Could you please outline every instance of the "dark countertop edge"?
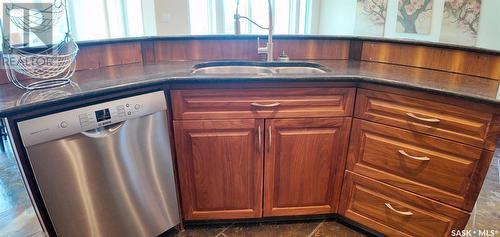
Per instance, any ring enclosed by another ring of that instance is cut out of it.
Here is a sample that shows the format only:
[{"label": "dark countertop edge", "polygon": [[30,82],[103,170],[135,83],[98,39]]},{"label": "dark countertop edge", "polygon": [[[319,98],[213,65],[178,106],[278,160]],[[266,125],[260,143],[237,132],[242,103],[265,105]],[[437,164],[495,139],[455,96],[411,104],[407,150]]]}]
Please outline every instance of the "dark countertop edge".
[{"label": "dark countertop edge", "polygon": [[130,90],[139,89],[143,88],[148,87],[160,86],[166,84],[166,81],[162,79],[156,79],[154,80],[147,80],[143,81],[112,86],[102,88],[91,91],[70,95],[66,97],[52,99],[44,101],[30,103],[30,104],[17,105],[8,109],[0,110],[0,118],[7,118],[13,115],[18,115],[27,112],[31,111],[40,107],[48,107],[58,105],[62,103],[69,103],[84,100],[92,97],[96,97],[105,95],[109,93],[115,93],[124,92]]},{"label": "dark countertop edge", "polygon": [[[356,36],[340,35],[336,36],[330,35],[273,35],[275,39],[289,40],[298,39],[317,39],[340,40],[360,40],[380,42],[395,43],[435,47],[450,49],[462,50],[474,52],[483,53],[500,56],[500,51],[491,49],[469,46],[464,46],[456,44],[425,41],[420,41],[409,39],[402,39],[386,38],[362,36]],[[136,37],[118,38],[98,40],[77,41],[78,45],[83,46],[131,42],[158,40],[229,40],[236,39],[240,40],[261,38],[266,39],[268,35],[252,35],[248,34],[242,35],[232,35],[229,34],[225,35],[183,35],[161,36],[146,36]]]},{"label": "dark countertop edge", "polygon": [[368,83],[396,87],[402,89],[408,89],[431,93],[438,95],[454,97],[460,99],[466,99],[475,102],[496,106],[500,106],[500,100],[474,95],[466,94],[462,94],[434,88],[423,87],[393,80],[366,76],[345,74],[347,75],[343,75],[322,77],[306,78],[297,77],[293,78],[286,78],[282,77],[276,78],[249,77],[244,79],[227,77],[220,78],[208,77],[171,77],[154,79],[112,86],[87,92],[80,93],[66,97],[60,98],[28,104],[20,105],[0,111],[0,118],[3,118],[24,113],[40,107],[45,107],[87,99],[87,98],[101,96],[110,93],[116,93],[136,89],[179,83],[208,83],[237,82],[245,83],[252,82],[254,83],[265,82],[329,82],[336,81],[341,82]]}]

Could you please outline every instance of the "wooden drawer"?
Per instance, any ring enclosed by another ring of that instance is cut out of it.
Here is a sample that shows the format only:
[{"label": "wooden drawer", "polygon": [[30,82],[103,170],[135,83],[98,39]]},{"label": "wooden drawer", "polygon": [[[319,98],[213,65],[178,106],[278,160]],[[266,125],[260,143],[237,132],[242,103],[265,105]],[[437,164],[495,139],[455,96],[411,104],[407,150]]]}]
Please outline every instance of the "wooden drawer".
[{"label": "wooden drawer", "polygon": [[239,118],[279,118],[302,117],[321,117],[344,116],[351,116],[353,111],[355,88],[266,88],[264,89],[204,89],[182,90],[172,90],[172,97],[174,119],[216,119]]},{"label": "wooden drawer", "polygon": [[355,119],[353,124],[347,165],[347,169],[355,172],[428,197],[468,210],[472,210],[477,194],[477,185],[481,186],[492,156],[491,152],[470,146],[414,132],[366,121]]},{"label": "wooden drawer", "polygon": [[464,228],[470,215],[461,210],[435,201],[382,183],[347,171],[342,192],[340,211],[341,215],[389,236],[449,236],[451,231]]},{"label": "wooden drawer", "polygon": [[492,118],[492,114],[478,111],[473,109],[471,104],[465,102],[462,104],[451,104],[444,100],[440,102],[369,90],[363,89],[358,89],[355,112],[355,117],[399,127],[461,142],[480,147],[485,147],[485,141],[487,138],[488,126]]}]

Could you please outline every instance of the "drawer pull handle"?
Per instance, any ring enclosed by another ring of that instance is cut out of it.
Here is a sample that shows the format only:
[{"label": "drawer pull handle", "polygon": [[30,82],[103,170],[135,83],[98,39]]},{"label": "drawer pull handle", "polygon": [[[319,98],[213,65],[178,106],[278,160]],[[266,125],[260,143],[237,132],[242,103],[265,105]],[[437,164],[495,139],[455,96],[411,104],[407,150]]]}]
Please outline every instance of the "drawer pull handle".
[{"label": "drawer pull handle", "polygon": [[433,118],[423,118],[416,115],[412,113],[406,113],[406,115],[414,119],[426,122],[435,123],[439,123],[440,121],[439,119]]},{"label": "drawer pull handle", "polygon": [[254,102],[255,103],[251,103],[251,106],[259,107],[264,108],[270,108],[277,107],[281,105],[281,103],[275,102],[277,103],[267,104],[262,104]]},{"label": "drawer pull handle", "polygon": [[425,157],[419,157],[410,155],[403,150],[399,150],[398,152],[402,155],[409,158],[416,160],[423,161],[429,161],[430,159],[430,158],[423,156]]},{"label": "drawer pull handle", "polygon": [[409,216],[413,215],[413,213],[409,211],[401,211],[395,209],[395,207],[394,209],[390,203],[385,203],[385,206],[391,210],[397,213],[405,216]]}]

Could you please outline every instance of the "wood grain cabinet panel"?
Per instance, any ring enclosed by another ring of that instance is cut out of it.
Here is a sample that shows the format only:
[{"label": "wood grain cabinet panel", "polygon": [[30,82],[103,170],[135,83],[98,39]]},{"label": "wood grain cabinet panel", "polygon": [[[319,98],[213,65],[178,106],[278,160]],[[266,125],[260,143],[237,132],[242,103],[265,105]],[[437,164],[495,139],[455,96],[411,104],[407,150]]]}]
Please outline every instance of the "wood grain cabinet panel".
[{"label": "wood grain cabinet panel", "polygon": [[487,151],[474,147],[414,132],[366,121],[355,119],[352,127],[347,169],[352,171],[416,193],[468,210],[472,210],[475,199],[475,185],[481,185],[484,179],[482,166],[488,166],[491,154]]},{"label": "wood grain cabinet panel", "polygon": [[263,120],[247,119],[249,120],[174,121],[175,136],[183,214],[185,220],[251,218],[260,217],[262,213],[262,172],[263,168],[262,139]]},{"label": "wood grain cabinet panel", "polygon": [[342,195],[340,213],[346,217],[389,236],[450,236],[452,230],[460,230],[464,228],[470,215],[461,210],[435,201],[385,184],[363,176],[346,171],[346,175]]},{"label": "wood grain cabinet panel", "polygon": [[486,141],[488,134],[488,126],[494,116],[490,113],[474,110],[471,106],[467,106],[466,103],[460,104],[448,104],[446,100],[442,101],[434,101],[363,89],[358,89],[356,101],[355,117],[411,130],[452,140],[472,145],[486,149]]},{"label": "wood grain cabinet panel", "polygon": [[347,148],[349,130],[352,118],[308,118],[306,119],[276,119],[266,120],[266,146],[265,165],[264,216],[280,216],[336,213],[340,196],[341,186]]},{"label": "wood grain cabinet panel", "polygon": [[353,111],[355,88],[267,88],[265,89],[208,89],[174,90],[171,92],[173,99],[173,111],[175,119],[220,119],[243,118],[279,118],[302,117],[318,117],[351,116]]}]

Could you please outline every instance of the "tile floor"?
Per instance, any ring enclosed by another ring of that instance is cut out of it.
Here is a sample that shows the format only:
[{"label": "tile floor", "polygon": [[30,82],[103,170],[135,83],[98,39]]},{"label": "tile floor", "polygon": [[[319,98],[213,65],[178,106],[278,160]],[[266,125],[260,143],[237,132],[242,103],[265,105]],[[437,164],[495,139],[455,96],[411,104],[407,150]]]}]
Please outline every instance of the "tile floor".
[{"label": "tile floor", "polygon": [[[0,237],[30,237],[41,236],[41,229],[23,183],[10,146],[7,140],[2,140],[5,146],[0,145]],[[178,233],[172,230],[167,236],[191,237],[216,236],[220,237],[243,236],[312,236],[316,237],[325,236],[344,236],[355,237],[364,235],[332,220],[309,221],[280,223],[255,223],[200,226],[188,226],[185,231]],[[477,202],[476,207],[467,225],[467,229],[493,229],[500,230],[500,149],[498,149],[492,162]]]},{"label": "tile floor", "polygon": [[0,143],[0,236],[17,237],[35,236],[41,234],[42,230],[30,201],[15,160],[13,154],[10,144],[4,139],[2,145]]},{"label": "tile floor", "polygon": [[263,236],[282,237],[364,237],[365,235],[347,227],[333,220],[311,220],[309,221],[268,222],[264,223],[236,223],[223,225],[209,226],[187,226],[183,232],[172,231],[165,236],[169,237],[200,237],[205,236],[228,237],[259,237]]},{"label": "tile floor", "polygon": [[466,229],[491,229],[500,231],[500,147],[496,152],[489,169],[475,207],[470,218]]}]

